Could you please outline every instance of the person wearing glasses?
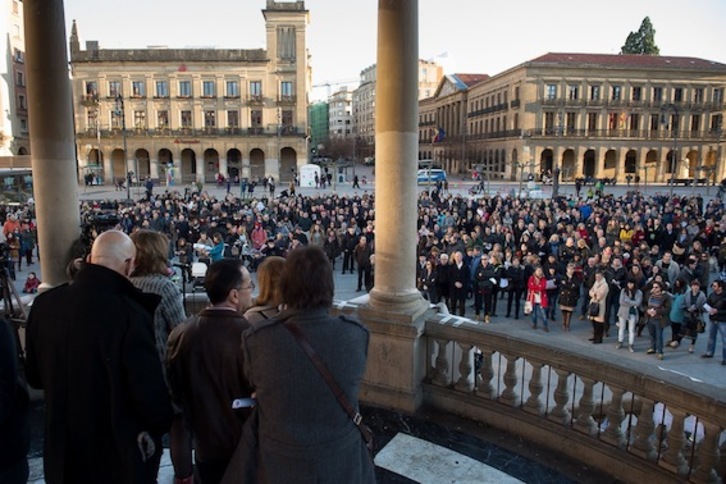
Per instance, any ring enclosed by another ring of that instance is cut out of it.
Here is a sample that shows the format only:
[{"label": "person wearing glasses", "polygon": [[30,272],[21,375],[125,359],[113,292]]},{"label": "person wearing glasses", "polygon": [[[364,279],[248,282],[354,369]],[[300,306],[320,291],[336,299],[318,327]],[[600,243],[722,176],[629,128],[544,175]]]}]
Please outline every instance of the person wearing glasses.
[{"label": "person wearing glasses", "polygon": [[[220,482],[240,438],[243,424],[250,412],[249,408],[233,411],[232,402],[237,399],[250,397],[252,392],[243,375],[243,363],[240,345],[241,335],[251,325],[242,315],[251,305],[254,286],[247,270],[240,259],[224,259],[210,265],[205,277],[205,288],[211,305],[173,330],[169,338],[167,356],[167,372],[173,401],[182,408],[183,416],[194,437],[195,458],[197,470],[204,484]],[[194,478],[190,475],[176,475],[177,482],[191,484]],[[173,453],[176,443],[171,442]],[[176,449],[181,452],[187,449]]]},{"label": "person wearing glasses", "polygon": [[490,323],[492,311],[492,300],[495,286],[499,283],[495,273],[494,268],[489,262],[489,255],[485,254],[480,257],[480,263],[474,274],[475,290],[474,294],[475,298],[475,318],[478,322],[481,318],[482,304],[484,309],[483,322]]}]

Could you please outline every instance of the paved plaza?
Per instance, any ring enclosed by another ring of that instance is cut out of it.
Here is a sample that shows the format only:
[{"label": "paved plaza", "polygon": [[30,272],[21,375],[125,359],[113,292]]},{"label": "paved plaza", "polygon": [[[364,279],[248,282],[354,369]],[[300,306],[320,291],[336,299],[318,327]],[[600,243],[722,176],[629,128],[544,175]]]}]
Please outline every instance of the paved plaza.
[{"label": "paved plaza", "polygon": [[[421,477],[423,471],[418,465],[416,455],[429,455],[433,462],[424,472],[432,479],[447,477],[454,461],[462,479],[471,478],[481,482],[487,478],[497,482],[577,482],[580,478],[595,482],[604,482],[606,478],[564,461],[552,462],[549,469],[533,459],[517,457],[522,453],[527,454],[527,448],[517,448],[514,453],[492,444],[488,435],[472,435],[471,431],[457,433],[452,437],[450,427],[444,433],[440,424],[432,431],[430,422],[392,412],[370,409],[366,418],[372,417],[374,429],[383,445],[376,460],[379,482],[435,482]],[[631,359],[653,367],[662,373],[664,381],[674,374],[684,375],[697,383],[726,389],[726,368],[720,365],[720,358],[706,359],[700,358],[706,347],[706,334],[699,336],[694,353],[689,355],[686,344],[676,349],[666,348],[665,359],[661,361],[646,353],[649,343],[646,330],[643,336],[636,339],[634,353],[616,349],[615,328],[596,350]],[[506,300],[499,300],[497,312],[501,315],[493,318],[489,326],[514,334],[529,334],[540,340],[543,345],[553,338],[568,345],[593,348],[588,340],[592,332],[590,321],[574,318],[570,332],[563,332],[559,313],[557,321],[550,322],[550,332],[532,331],[528,318],[521,316],[519,320],[501,317],[506,308]],[[368,295],[357,290],[357,274],[341,274],[342,257],[336,263],[335,277],[336,301],[365,301]],[[361,178],[365,176],[369,183],[354,191],[351,181],[336,185],[334,193],[349,196],[373,192],[375,178],[370,167],[358,166],[355,173]],[[79,186],[79,197],[84,200],[125,199],[126,193],[107,186],[87,187]],[[31,482],[42,482],[42,458],[37,439],[42,438],[36,429],[31,462]],[[469,197],[469,190],[475,185],[474,181],[450,178],[449,187],[451,193]],[[490,195],[506,194],[519,188],[517,182],[492,182],[489,188]],[[16,287],[20,290],[29,271],[36,271],[42,279],[42,272],[37,262],[31,267],[24,265],[17,273]],[[168,456],[164,456],[159,483],[173,482],[173,473]],[[227,188],[208,183],[203,189],[217,198],[225,197]],[[304,195],[332,194],[334,189],[301,188],[298,192]],[[638,187],[647,194],[668,193],[669,186]],[[706,199],[716,196],[717,188],[698,187],[696,191]],[[606,188],[606,192],[618,196],[627,192],[628,186],[620,185]],[[508,475],[500,470],[513,461],[519,462],[518,471]],[[561,187],[561,195],[574,194],[574,185],[566,184]],[[695,191],[690,187],[676,187],[675,193],[689,195]],[[468,300],[465,315],[473,318],[473,300]],[[491,463],[491,456],[500,454],[504,463],[500,466]],[[478,448],[479,452],[468,456],[457,453],[459,449],[466,454],[466,448]],[[143,196],[143,189],[132,188],[132,196],[137,199]],[[544,186],[543,191],[548,197],[552,187]],[[39,425],[43,416],[41,412],[34,421]],[[168,188],[155,186],[156,194]],[[441,433],[448,435],[450,441],[442,441]],[[556,472],[553,468],[566,470],[563,475]],[[232,193],[237,195],[239,187],[232,187]],[[457,426],[463,425],[458,421],[447,424]],[[185,187],[173,186],[168,189],[179,190]],[[670,338],[668,329],[664,338]],[[440,447],[444,443],[449,450]]]}]

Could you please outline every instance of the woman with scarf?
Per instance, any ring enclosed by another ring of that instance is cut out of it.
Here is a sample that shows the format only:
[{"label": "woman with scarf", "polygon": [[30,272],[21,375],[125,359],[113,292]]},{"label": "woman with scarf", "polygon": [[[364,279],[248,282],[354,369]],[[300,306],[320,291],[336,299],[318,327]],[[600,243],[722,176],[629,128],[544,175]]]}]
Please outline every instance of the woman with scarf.
[{"label": "woman with scarf", "polygon": [[[594,335],[591,341],[595,344],[601,344],[603,337],[607,299],[609,288],[602,271],[598,270],[595,273],[595,281],[589,292],[590,302],[590,306],[588,309],[588,313],[593,325]],[[595,307],[597,304],[597,312],[589,308]]]}]

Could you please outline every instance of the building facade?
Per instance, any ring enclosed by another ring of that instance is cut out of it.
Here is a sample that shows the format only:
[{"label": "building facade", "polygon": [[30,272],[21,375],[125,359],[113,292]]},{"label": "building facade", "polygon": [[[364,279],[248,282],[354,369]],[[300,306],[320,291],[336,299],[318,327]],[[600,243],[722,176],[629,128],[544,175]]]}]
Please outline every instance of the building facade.
[{"label": "building facade", "polygon": [[271,175],[278,180],[289,180],[297,169],[308,162],[307,134],[308,130],[307,108],[311,76],[306,43],[306,30],[309,18],[303,1],[283,2],[268,0],[263,13],[266,29],[266,49],[160,49],[114,50],[101,49],[97,42],[86,42],[86,50],[81,50],[77,28],[74,21],[70,42],[71,61],[79,176],[92,172],[107,182],[123,178],[130,170],[139,176],[179,183],[212,181],[220,174],[233,177],[259,178]]},{"label": "building facade", "polygon": [[[361,71],[359,87],[353,93],[353,105],[354,131],[356,139],[356,152],[359,159],[375,155],[375,96],[377,69],[375,64]],[[443,75],[443,67],[432,61],[419,59],[418,64],[419,75],[418,92],[418,99],[422,100],[433,96]]]},{"label": "building facade", "polygon": [[[434,98],[420,104],[419,154],[422,159],[432,158],[454,173],[464,173],[474,169],[482,170],[491,178],[517,179],[528,174],[555,173],[558,169],[562,180],[586,177],[657,182],[697,177],[719,180],[724,177],[721,143],[725,107],[726,65],[697,58],[654,56],[550,53],[471,85],[461,86],[447,78],[443,80]],[[448,135],[442,140],[432,144],[430,134],[433,126],[443,126]]]},{"label": "building facade", "polygon": [[4,61],[0,63],[0,110],[3,114],[0,118],[0,156],[28,155],[30,150],[28,116],[28,104],[25,79],[25,49],[23,21],[23,2],[19,0],[0,0],[0,24],[3,34],[0,40],[0,46]]},{"label": "building facade", "polygon": [[329,107],[327,102],[314,102],[309,107],[310,142],[310,144],[312,153],[317,153],[319,148],[329,136]]},{"label": "building facade", "polygon": [[353,127],[352,102],[353,92],[348,90],[347,86],[343,86],[341,89],[331,95],[328,100],[328,109],[329,113],[328,118],[329,123],[328,130],[330,138],[338,137],[345,138],[353,137]]}]

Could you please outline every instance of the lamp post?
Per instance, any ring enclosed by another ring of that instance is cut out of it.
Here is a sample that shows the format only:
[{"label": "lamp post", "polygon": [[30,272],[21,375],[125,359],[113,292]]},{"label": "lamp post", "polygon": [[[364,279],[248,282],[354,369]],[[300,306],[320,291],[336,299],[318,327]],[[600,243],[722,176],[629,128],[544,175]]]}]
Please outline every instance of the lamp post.
[{"label": "lamp post", "polygon": [[127,148],[126,129],[125,116],[124,101],[122,95],[118,94],[115,100],[115,114],[121,117],[121,124],[123,148],[124,163],[126,182],[127,196],[127,200],[131,200],[130,186],[131,178],[128,172],[127,159]]},{"label": "lamp post", "polygon": [[679,120],[679,109],[672,103],[667,103],[661,106],[661,113],[660,122],[667,130],[668,126],[668,121],[666,117],[667,113],[672,111],[674,115],[672,119],[673,121],[670,126],[673,136],[673,149],[671,158],[670,173],[671,171],[670,186],[670,198],[673,198],[674,184],[678,160],[677,153],[677,136]]},{"label": "lamp post", "polygon": [[721,180],[716,180],[722,173],[722,169],[721,162],[722,164],[721,148],[721,140],[723,132],[723,115],[718,117],[716,129],[717,133],[717,144],[716,157],[717,157],[715,166],[714,185],[717,181],[720,183]]},{"label": "lamp post", "polygon": [[552,182],[553,187],[552,194],[552,199],[557,198],[559,193],[559,178],[561,173],[559,156],[561,156],[559,149],[563,132],[562,115],[560,111],[557,116],[558,120],[558,124],[556,129],[557,145],[557,149],[553,151],[553,159]]}]

